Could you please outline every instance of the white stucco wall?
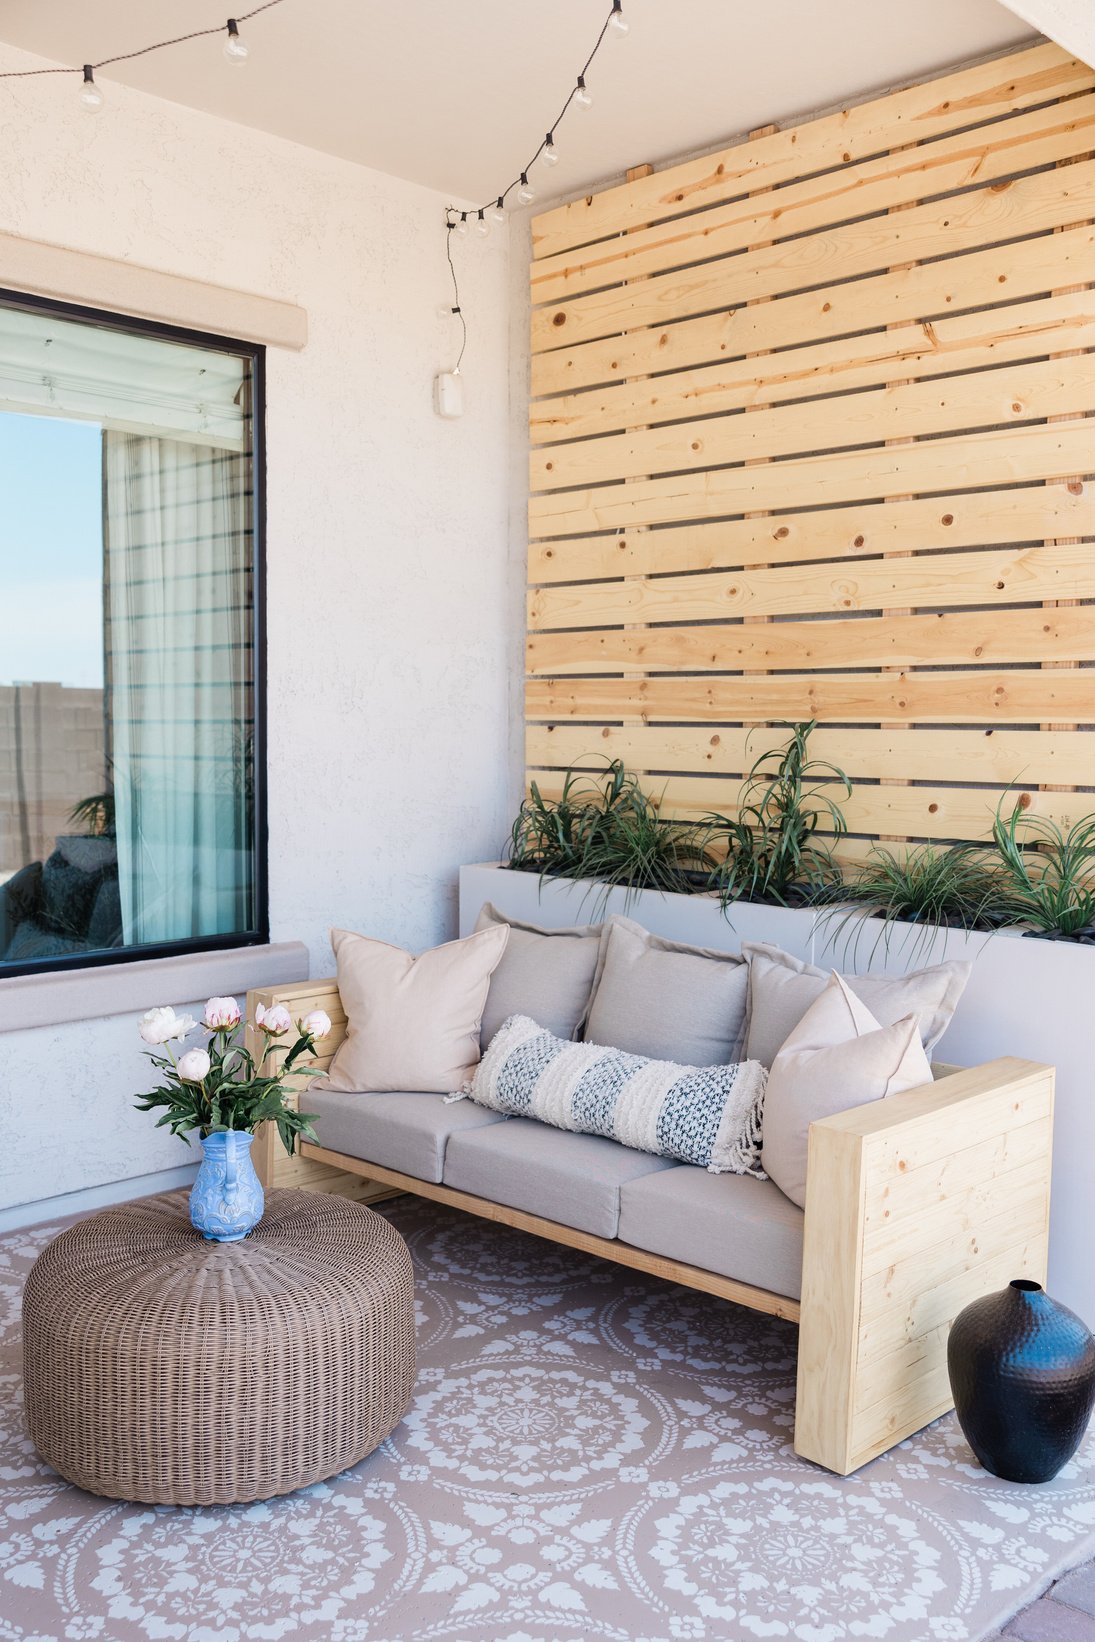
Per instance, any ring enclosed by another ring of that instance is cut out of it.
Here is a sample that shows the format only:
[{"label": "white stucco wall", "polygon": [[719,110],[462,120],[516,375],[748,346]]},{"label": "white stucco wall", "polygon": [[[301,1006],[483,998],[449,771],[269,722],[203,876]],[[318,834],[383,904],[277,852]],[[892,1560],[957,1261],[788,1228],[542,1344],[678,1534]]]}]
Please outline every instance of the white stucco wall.
[{"label": "white stucco wall", "polygon": [[[452,360],[453,322],[438,311],[450,299],[440,195],[109,83],[103,111],[91,117],[81,109],[71,80],[6,81],[0,125],[0,229],[300,303],[309,313],[309,344],[300,354],[269,350],[267,414],[271,936],[307,943],[315,975],[332,967],[325,932],[332,921],[416,948],[455,935],[457,866],[497,852],[520,788],[524,537],[508,525],[513,477],[507,371],[509,309],[505,234],[459,246],[470,339],[465,365],[466,416],[446,423],[432,412],[432,376]],[[129,1110],[142,1072],[130,1021],[113,1020],[6,1034],[0,1042],[0,1209],[171,1166],[189,1155]],[[2,67],[36,66],[38,60],[0,46]]]}]

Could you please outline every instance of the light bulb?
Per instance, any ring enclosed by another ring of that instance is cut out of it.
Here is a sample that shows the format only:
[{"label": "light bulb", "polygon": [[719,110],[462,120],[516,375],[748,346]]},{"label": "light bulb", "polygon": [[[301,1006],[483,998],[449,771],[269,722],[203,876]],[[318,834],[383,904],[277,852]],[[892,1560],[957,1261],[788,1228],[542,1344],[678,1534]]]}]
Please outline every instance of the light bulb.
[{"label": "light bulb", "polygon": [[478,236],[485,237],[489,235],[490,229],[490,225],[484,214],[484,210],[480,209],[477,214],[475,225],[475,229]]},{"label": "light bulb", "polygon": [[85,64],[83,68],[83,79],[80,90],[80,100],[83,107],[90,112],[95,112],[102,107],[104,100],[103,93],[95,82],[92,66]]},{"label": "light bulb", "polygon": [[467,236],[467,218],[465,212],[461,212],[459,218],[452,224],[452,232],[456,237],[463,238]]},{"label": "light bulb", "polygon": [[543,160],[545,165],[550,166],[556,166],[559,162],[559,155],[554,143],[553,133],[549,132],[546,137],[543,153]]},{"label": "light bulb", "polygon": [[583,110],[587,110],[592,106],[593,98],[587,87],[584,76],[579,76],[574,97],[575,106]]},{"label": "light bulb", "polygon": [[613,10],[610,16],[609,25],[618,37],[625,37],[630,32],[630,24],[627,18],[623,15],[622,6],[622,0],[613,0]]},{"label": "light bulb", "polygon": [[228,62],[237,66],[241,65],[248,59],[249,49],[246,43],[240,36],[236,19],[230,18],[226,22],[227,35],[223,48],[224,55]]},{"label": "light bulb", "polygon": [[526,172],[522,172],[520,176],[520,186],[517,193],[517,199],[522,204],[530,204],[535,198],[535,190],[529,182],[528,177]]},{"label": "light bulb", "polygon": [[491,218],[494,223],[499,224],[503,224],[506,220],[503,197],[499,196],[491,213]]}]

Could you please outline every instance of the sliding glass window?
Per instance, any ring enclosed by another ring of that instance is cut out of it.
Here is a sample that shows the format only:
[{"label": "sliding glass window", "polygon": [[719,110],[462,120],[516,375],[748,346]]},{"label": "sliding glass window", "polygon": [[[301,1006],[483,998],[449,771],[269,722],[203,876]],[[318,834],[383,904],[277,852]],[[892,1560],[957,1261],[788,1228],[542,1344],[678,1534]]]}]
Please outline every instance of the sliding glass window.
[{"label": "sliding glass window", "polygon": [[261,723],[257,714],[260,497],[255,442],[260,423],[262,351],[0,296],[0,975],[265,940]]}]

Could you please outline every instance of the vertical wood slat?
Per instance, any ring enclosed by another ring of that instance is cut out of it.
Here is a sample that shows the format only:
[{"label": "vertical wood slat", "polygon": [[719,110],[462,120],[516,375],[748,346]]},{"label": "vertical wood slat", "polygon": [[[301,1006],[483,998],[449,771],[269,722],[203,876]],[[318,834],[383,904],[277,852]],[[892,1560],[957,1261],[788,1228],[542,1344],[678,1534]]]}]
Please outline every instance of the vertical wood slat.
[{"label": "vertical wood slat", "polygon": [[[776,133],[779,129],[778,124],[772,123],[752,129],[749,134],[748,141],[757,142]],[[764,616],[745,616],[745,623],[752,625],[769,622],[771,618]],[[771,408],[766,403],[746,406],[746,414]],[[764,465],[771,459],[767,457],[751,458],[746,465],[751,466]],[[747,512],[744,516],[749,519],[769,516],[769,510],[760,510],[756,512]],[[749,252],[764,249],[771,241],[754,243],[747,248]],[[747,354],[746,359],[766,356],[771,350],[761,350],[756,354]],[[762,297],[747,305],[751,307],[770,301],[769,297]],[[769,192],[772,189],[762,189],[751,192],[750,197]]]},{"label": "vertical wood slat", "polygon": [[[882,833],[879,840],[889,844],[907,843],[908,839],[899,834]],[[888,611],[888,615],[894,618],[913,615],[912,606]],[[905,728],[905,721],[883,721],[880,727],[885,730]],[[914,267],[915,263],[895,264],[888,272],[895,273],[904,272]],[[907,778],[882,778],[882,784],[908,785]],[[912,379],[899,377],[889,383],[888,387],[900,387]],[[896,439],[887,441],[889,447],[913,443],[912,438],[903,440]],[[887,500],[891,501],[914,500],[912,494],[897,494]],[[898,214],[910,206],[901,205],[891,208],[890,215]],[[912,556],[907,552],[888,556],[906,558]],[[890,151],[896,153],[904,152],[903,148]],[[899,672],[899,667],[885,670]]]},{"label": "vertical wood slat", "polygon": [[[654,168],[651,163],[645,162],[627,170],[626,177],[630,184],[653,174]],[[636,385],[638,393],[642,391],[640,384],[644,383],[647,378],[641,377],[628,378],[628,383]],[[624,674],[628,677],[643,677],[642,669]],[[637,225],[624,230],[625,234],[638,231],[644,225]],[[642,629],[643,623],[630,624],[630,630]],[[639,769],[636,773],[643,779],[647,772]],[[639,427],[645,427],[646,424],[637,424],[635,428],[627,431],[638,431]]]},{"label": "vertical wood slat", "polygon": [[[1085,307],[1074,312],[1061,299],[1088,291],[1083,236],[1092,219],[1095,137],[1084,124],[1095,79],[1051,49],[1040,57],[1039,95],[1002,106],[1000,84],[1018,84],[1032,60],[1025,52],[993,71],[991,101],[964,100],[980,71],[958,70],[914,94],[871,104],[872,154],[854,147],[812,166],[794,157],[821,153],[812,125],[750,132],[735,163],[744,181],[736,193],[719,184],[714,239],[705,243],[704,167],[690,163],[608,192],[595,211],[600,249],[571,253],[559,237],[567,214],[551,215],[554,244],[538,275],[558,325],[541,360],[534,416],[533,566],[543,589],[530,600],[529,754],[553,724],[568,721],[566,763],[625,744],[650,752],[639,773],[655,770],[662,725],[674,735],[674,773],[663,813],[697,814],[707,774],[717,769],[723,793],[761,748],[745,731],[817,715],[841,743],[898,746],[950,723],[977,729],[1016,726],[1009,745],[1043,727],[1042,746],[1010,774],[1032,792],[1053,790],[1061,740],[1095,727],[1095,669],[1081,670],[1090,649],[1077,622],[1052,621],[1088,596],[1095,550],[1088,441],[1062,426],[1093,415],[1093,342]],[[1001,784],[1002,760],[992,755],[946,775],[902,772],[891,753],[875,771],[868,755],[847,760],[874,826],[847,844],[860,859],[869,841],[984,837]],[[695,175],[699,192],[658,217],[631,208],[628,187],[663,201],[677,176]],[[947,114],[920,127],[899,114],[912,105]],[[890,802],[875,784],[935,788]],[[611,320],[616,336],[590,342],[592,314]],[[778,157],[778,173],[752,164],[752,150]],[[960,176],[958,156],[989,157]],[[733,642],[745,625],[773,636]],[[728,766],[719,741],[744,748]],[[1045,607],[1044,650],[1032,617]],[[772,229],[773,238],[746,235],[747,223]],[[1048,240],[1061,239],[1058,279]],[[735,314],[774,313],[733,327]],[[778,375],[785,353],[801,374]],[[787,623],[786,666],[778,648]]]},{"label": "vertical wood slat", "polygon": [[[1052,295],[1063,295],[1090,288],[1082,284],[1057,288]],[[1071,545],[1081,538],[1052,537],[1047,539],[1047,545]],[[1075,725],[1050,721],[1043,728],[1048,731],[1076,729]],[[1057,600],[1048,602],[1047,608],[1058,608],[1069,605],[1075,606],[1080,600]],[[1045,661],[1043,665],[1050,669],[1077,665],[1075,659],[1071,662]],[[1082,478],[1079,474],[1066,481],[1069,485],[1082,484]],[[1071,159],[1058,162],[1058,168],[1067,167],[1074,163]],[[1068,417],[1063,416],[1050,421],[1079,420],[1079,416]],[[1046,783],[1045,790],[1070,790]],[[1053,355],[1052,357],[1074,357],[1072,353]],[[1086,223],[1072,226],[1086,226]],[[1059,233],[1065,230],[1061,229],[1054,232]]]}]

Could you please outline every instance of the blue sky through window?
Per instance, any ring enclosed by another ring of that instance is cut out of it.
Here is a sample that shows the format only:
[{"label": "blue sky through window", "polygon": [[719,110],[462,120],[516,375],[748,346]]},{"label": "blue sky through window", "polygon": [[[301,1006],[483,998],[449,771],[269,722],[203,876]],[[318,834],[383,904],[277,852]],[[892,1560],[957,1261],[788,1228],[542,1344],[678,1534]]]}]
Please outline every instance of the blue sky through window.
[{"label": "blue sky through window", "polygon": [[71,686],[101,687],[103,683],[101,473],[101,430],[96,423],[0,412],[0,684],[48,680]]}]

